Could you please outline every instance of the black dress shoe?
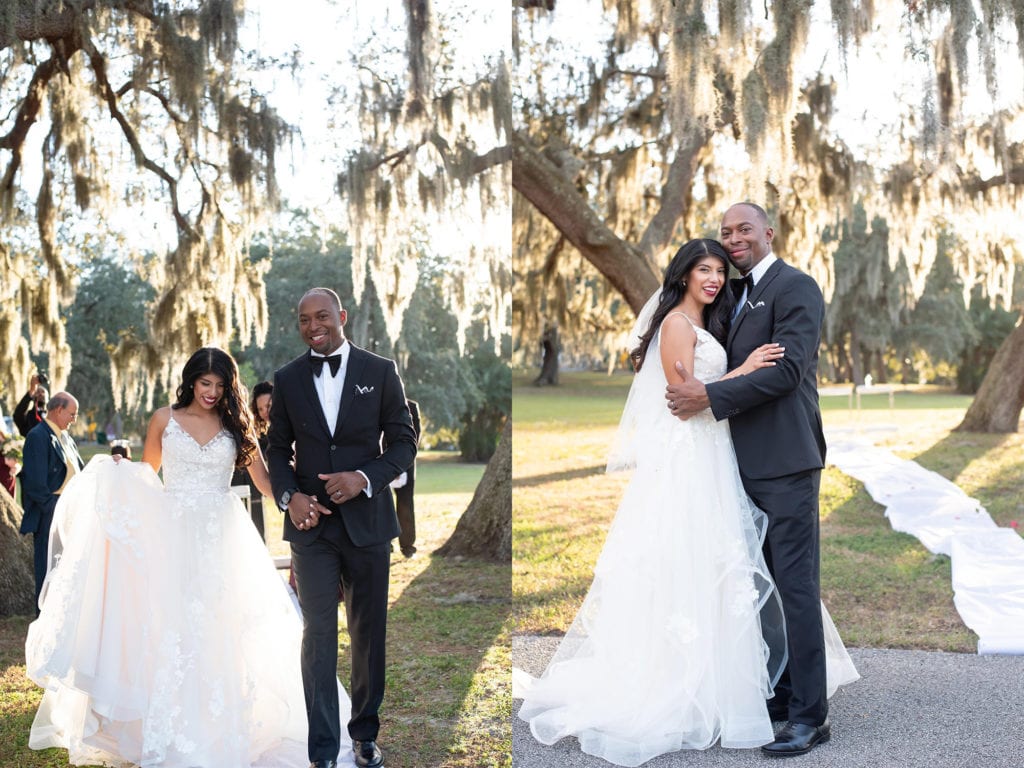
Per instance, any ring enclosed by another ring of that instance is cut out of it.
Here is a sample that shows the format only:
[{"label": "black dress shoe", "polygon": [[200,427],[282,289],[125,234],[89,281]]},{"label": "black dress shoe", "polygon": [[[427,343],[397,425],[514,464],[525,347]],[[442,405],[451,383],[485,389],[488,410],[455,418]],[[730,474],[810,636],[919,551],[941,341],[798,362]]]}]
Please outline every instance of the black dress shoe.
[{"label": "black dress shoe", "polygon": [[337,762],[334,760],[319,760],[311,763],[309,768],[337,768]]},{"label": "black dress shoe", "polygon": [[799,723],[788,722],[777,734],[774,741],[761,747],[762,752],[767,755],[775,757],[784,757],[803,754],[814,748],[817,744],[827,742],[830,738],[830,726],[827,721],[819,726],[815,726]]},{"label": "black dress shoe", "polygon": [[384,764],[384,760],[381,751],[373,740],[361,741],[357,740],[353,740],[352,745],[356,765],[360,768],[378,768]]}]

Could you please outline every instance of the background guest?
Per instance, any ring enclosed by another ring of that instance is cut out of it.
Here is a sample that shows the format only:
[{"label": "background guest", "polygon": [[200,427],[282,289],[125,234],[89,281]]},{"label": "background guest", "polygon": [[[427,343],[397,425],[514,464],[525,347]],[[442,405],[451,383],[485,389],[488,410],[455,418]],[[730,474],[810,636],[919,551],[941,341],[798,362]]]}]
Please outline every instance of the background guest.
[{"label": "background guest", "polygon": [[0,483],[12,497],[15,497],[16,486],[15,476],[20,472],[23,446],[24,440],[13,435],[8,432],[1,409],[0,411]]},{"label": "background guest", "polygon": [[47,405],[49,380],[45,373],[39,372],[31,377],[29,390],[19,402],[12,414],[12,419],[22,436],[27,437],[28,433],[45,418]]},{"label": "background guest", "polygon": [[[268,381],[262,381],[253,387],[251,395],[250,407],[253,418],[253,425],[259,447],[265,458],[268,445],[267,435],[270,423],[269,418],[273,392],[273,384]],[[265,540],[265,535],[262,494],[257,488],[247,470],[236,471],[230,484],[234,485],[250,485],[250,510],[252,519],[261,537]]]},{"label": "background guest", "polygon": [[[415,554],[417,549],[414,545],[416,538],[414,494],[416,467],[415,458],[409,468],[391,484],[395,495],[396,510],[401,531],[398,538],[400,549],[404,557],[409,558]],[[418,443],[421,431],[420,414],[417,401],[407,400]]]},{"label": "background guest", "polygon": [[34,534],[34,553],[36,597],[37,603],[47,568],[47,547],[54,510],[60,495],[73,475],[85,466],[67,429],[76,421],[79,406],[78,401],[66,392],[58,392],[46,405],[46,418],[29,432],[25,439],[24,452],[24,467],[21,474],[23,516],[20,528],[21,534]]}]

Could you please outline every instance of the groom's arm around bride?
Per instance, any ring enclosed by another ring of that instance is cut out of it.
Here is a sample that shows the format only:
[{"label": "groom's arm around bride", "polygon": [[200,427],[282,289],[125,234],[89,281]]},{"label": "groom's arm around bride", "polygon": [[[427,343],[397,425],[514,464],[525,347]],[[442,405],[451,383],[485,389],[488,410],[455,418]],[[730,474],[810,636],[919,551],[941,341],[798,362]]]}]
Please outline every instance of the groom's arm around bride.
[{"label": "groom's arm around bride", "polygon": [[781,597],[786,622],[789,661],[771,699],[771,711],[791,724],[762,750],[775,755],[801,754],[829,738],[826,662],[819,583],[819,491],[825,448],[816,379],[824,303],[821,291],[812,278],[776,257],[771,249],[774,232],[762,207],[744,202],[730,207],[722,219],[721,238],[733,265],[750,281],[739,296],[740,304],[730,326],[726,347],[729,370],[738,366],[758,345],[775,341],[785,349],[785,356],[774,366],[704,385],[682,371],[684,383],[667,388],[671,411],[683,419],[709,406],[717,419],[728,418],[744,489],[769,520],[763,552]]}]

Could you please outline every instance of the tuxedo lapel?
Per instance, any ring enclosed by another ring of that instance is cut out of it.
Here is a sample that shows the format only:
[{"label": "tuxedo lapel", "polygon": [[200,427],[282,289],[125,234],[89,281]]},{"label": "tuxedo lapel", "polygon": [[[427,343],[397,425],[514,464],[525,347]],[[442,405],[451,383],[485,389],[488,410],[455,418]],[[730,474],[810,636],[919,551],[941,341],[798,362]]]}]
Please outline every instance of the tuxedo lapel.
[{"label": "tuxedo lapel", "polygon": [[314,382],[314,377],[309,352],[302,359],[302,364],[299,368],[300,374],[300,385],[302,396],[302,401],[310,404],[310,408],[314,411],[317,420],[324,432],[330,435],[332,431],[328,426]]},{"label": "tuxedo lapel", "polygon": [[342,392],[339,412],[332,436],[338,432],[346,417],[353,402],[357,398],[355,386],[359,383],[366,364],[367,358],[364,352],[349,342],[350,346],[349,357],[346,367],[345,378],[342,384]]},{"label": "tuxedo lapel", "polygon": [[770,266],[765,274],[756,284],[748,294],[747,300],[737,316],[731,324],[727,338],[727,347],[731,344],[735,334],[750,310],[765,295],[770,285],[781,272],[785,263],[778,259]]},{"label": "tuxedo lapel", "polygon": [[759,282],[753,288],[752,292],[748,298],[752,304],[756,304],[756,300],[759,299],[782,270],[784,263],[779,259],[774,262]]}]

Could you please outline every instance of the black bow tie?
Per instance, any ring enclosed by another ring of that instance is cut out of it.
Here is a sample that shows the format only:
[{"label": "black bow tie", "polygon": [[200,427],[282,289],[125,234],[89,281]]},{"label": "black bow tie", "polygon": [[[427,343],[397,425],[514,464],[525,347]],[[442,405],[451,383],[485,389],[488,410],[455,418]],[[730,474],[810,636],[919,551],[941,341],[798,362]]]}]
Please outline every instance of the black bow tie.
[{"label": "black bow tie", "polygon": [[335,355],[325,356],[310,356],[310,362],[315,376],[319,377],[323,369],[323,365],[325,361],[329,364],[332,376],[336,375],[340,367],[342,356],[340,353]]},{"label": "black bow tie", "polygon": [[748,298],[753,289],[753,279],[751,274],[747,275],[731,281],[731,286],[735,297],[738,302],[742,296],[745,288],[748,296]]}]

